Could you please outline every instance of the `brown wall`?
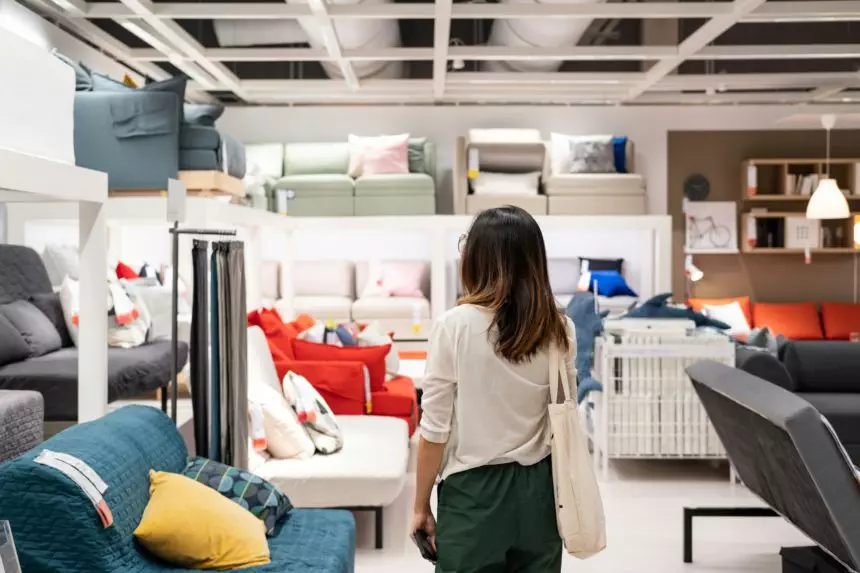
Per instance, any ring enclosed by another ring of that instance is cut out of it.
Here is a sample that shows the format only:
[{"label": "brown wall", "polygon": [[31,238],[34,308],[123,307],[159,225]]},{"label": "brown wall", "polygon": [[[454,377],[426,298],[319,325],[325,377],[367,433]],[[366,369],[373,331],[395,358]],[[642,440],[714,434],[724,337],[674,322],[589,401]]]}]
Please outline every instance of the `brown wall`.
[{"label": "brown wall", "polygon": [[[826,134],[822,131],[748,131],[670,132],[668,136],[668,203],[673,222],[673,292],[676,300],[682,300],[684,295],[684,219],[682,211],[683,182],[690,174],[701,173],[711,182],[709,200],[720,201],[737,200],[739,214],[745,210],[741,197],[741,170],[743,160],[753,158],[824,158]],[[813,255],[811,264],[805,265],[802,255],[739,254],[735,255],[695,255],[694,262],[706,275],[691,288],[694,297],[714,297],[749,295],[755,300],[766,302],[821,301],[853,301],[854,255],[846,254]],[[860,158],[860,130],[835,130],[832,134],[832,157]],[[786,211],[788,207],[759,204],[772,210]],[[806,206],[800,201],[790,210],[801,210]],[[738,220],[738,237],[742,229]]]}]

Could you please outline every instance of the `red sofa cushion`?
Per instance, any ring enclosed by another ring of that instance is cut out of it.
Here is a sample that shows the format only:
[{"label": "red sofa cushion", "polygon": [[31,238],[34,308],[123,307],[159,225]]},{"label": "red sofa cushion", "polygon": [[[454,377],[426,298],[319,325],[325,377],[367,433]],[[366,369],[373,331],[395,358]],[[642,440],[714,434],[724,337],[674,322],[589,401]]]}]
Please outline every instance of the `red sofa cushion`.
[{"label": "red sofa cushion", "polygon": [[367,367],[370,381],[371,392],[383,390],[385,381],[385,357],[391,349],[391,345],[364,347],[340,347],[295,339],[292,345],[295,359],[301,361],[361,362]]},{"label": "red sofa cushion", "polygon": [[409,432],[411,437],[417,426],[418,422],[418,403],[416,390],[412,379],[404,376],[398,376],[385,382],[382,390],[372,392],[372,415],[396,417],[403,419],[409,424]]},{"label": "red sofa cushion", "polygon": [[794,340],[819,340],[824,339],[816,303],[757,303],[753,304],[754,327],[759,328],[767,327],[773,332]]},{"label": "red sofa cushion", "polygon": [[118,262],[115,268],[115,272],[118,279],[134,280],[139,278],[138,274],[133,268],[126,264],[122,262]]},{"label": "red sofa cushion", "polygon": [[821,306],[821,315],[826,339],[831,340],[849,340],[851,332],[860,332],[860,304],[846,303],[824,302]]},{"label": "red sofa cushion", "polygon": [[291,371],[305,378],[320,394],[329,406],[335,415],[362,415],[366,414],[368,400],[366,395],[365,386],[364,364],[360,362],[325,362],[303,361],[280,361],[275,364],[282,381],[286,372]]},{"label": "red sofa cushion", "polygon": [[276,310],[272,309],[262,309],[248,313],[248,326],[257,326],[262,329],[266,337],[270,350],[275,361],[287,359],[292,360],[296,358],[293,352],[292,341],[297,337],[298,332],[293,324],[285,324]]},{"label": "red sofa cushion", "polygon": [[741,297],[717,298],[690,298],[686,303],[695,311],[701,313],[704,309],[705,305],[709,305],[716,306],[728,304],[735,302],[739,303],[749,325],[753,326],[753,312],[751,306],[751,301],[749,296]]}]

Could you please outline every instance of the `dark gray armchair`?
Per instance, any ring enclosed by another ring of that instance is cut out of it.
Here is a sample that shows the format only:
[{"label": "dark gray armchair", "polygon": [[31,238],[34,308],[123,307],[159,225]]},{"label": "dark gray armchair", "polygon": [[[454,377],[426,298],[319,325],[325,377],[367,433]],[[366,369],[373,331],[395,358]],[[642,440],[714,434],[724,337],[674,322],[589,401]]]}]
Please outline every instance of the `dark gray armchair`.
[{"label": "dark gray armchair", "polygon": [[24,453],[40,444],[43,440],[44,402],[41,394],[34,391],[12,391],[0,390],[0,462],[6,461]]}]

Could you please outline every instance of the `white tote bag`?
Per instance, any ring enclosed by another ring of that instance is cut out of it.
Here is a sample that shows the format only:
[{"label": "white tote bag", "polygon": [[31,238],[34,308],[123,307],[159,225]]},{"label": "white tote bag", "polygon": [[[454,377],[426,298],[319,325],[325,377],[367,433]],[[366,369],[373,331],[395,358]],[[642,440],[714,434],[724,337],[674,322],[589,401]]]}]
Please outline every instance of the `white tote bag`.
[{"label": "white tote bag", "polygon": [[[605,518],[602,502],[588,447],[587,437],[580,423],[576,401],[571,399],[566,364],[562,358],[557,346],[553,345],[549,358],[550,396],[548,410],[551,429],[552,466],[557,518],[559,532],[568,553],[582,559],[589,557],[603,550],[606,545]],[[562,403],[556,403],[559,396],[559,384],[562,389],[564,399]],[[561,385],[558,381],[561,372]]]}]

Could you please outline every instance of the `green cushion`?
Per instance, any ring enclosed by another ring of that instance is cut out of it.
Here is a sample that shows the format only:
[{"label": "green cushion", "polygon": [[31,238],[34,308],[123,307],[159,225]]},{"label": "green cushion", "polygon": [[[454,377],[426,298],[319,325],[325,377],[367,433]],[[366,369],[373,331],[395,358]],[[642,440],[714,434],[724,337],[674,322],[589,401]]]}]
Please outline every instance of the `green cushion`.
[{"label": "green cushion", "polygon": [[385,174],[360,176],[355,182],[355,196],[401,196],[405,195],[412,196],[418,196],[435,195],[434,181],[430,176],[423,173],[411,173],[407,174]]},{"label": "green cushion", "polygon": [[307,196],[334,197],[352,197],[354,190],[354,180],[346,175],[290,175],[277,179],[273,189],[288,189],[293,191],[296,197]]},{"label": "green cushion", "polygon": [[346,174],[349,166],[350,150],[348,143],[339,143],[289,143],[285,145],[284,156],[284,175]]},{"label": "green cushion", "polygon": [[420,138],[411,138],[408,142],[408,168],[410,173],[426,173],[425,156],[425,146],[427,142],[427,137],[422,137]]},{"label": "green cushion", "polygon": [[386,216],[409,215],[435,215],[435,195],[427,196],[397,196],[355,197],[355,216]]},{"label": "green cushion", "polygon": [[339,216],[350,216],[354,215],[354,199],[351,197],[322,197],[310,198],[306,196],[304,197],[297,197],[290,201],[289,206],[289,216],[328,216],[332,217]]}]

